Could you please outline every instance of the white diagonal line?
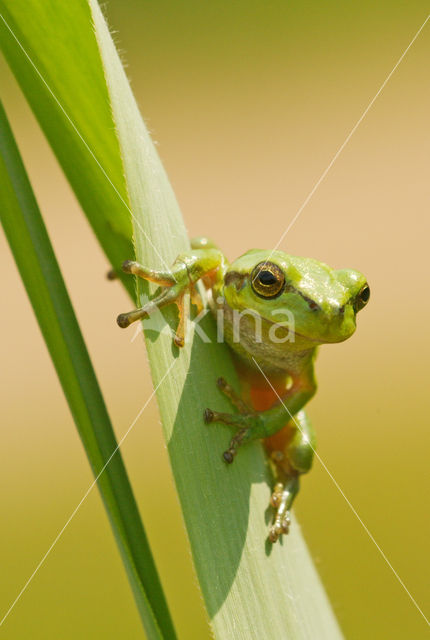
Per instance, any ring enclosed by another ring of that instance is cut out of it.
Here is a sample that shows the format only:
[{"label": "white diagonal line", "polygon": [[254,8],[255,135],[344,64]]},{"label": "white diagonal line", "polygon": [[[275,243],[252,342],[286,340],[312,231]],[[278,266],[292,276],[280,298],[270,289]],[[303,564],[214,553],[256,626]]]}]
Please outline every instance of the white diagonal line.
[{"label": "white diagonal line", "polygon": [[145,231],[137,218],[136,218],[131,209],[118,190],[86,141],[69,115],[57,97],[52,90],[42,74],[27,52],[2,14],[0,12],[0,17],[16,42],[41,80],[56,103],[82,142],[97,165],[111,186],[122,203],[127,209],[135,222],[160,259],[165,269],[176,279],[169,267]]},{"label": "white diagonal line", "polygon": [[[308,439],[308,443],[313,452],[350,508],[351,510],[358,520],[370,539],[374,544],[382,557],[414,605],[426,622],[429,627],[430,623],[422,610],[412,595],[399,575],[396,571],[368,528],[365,524],[352,504],[345,494],[340,486],[320,456],[312,445]],[[295,418],[288,409],[276,390],[254,357],[252,356],[253,361],[258,368],[284,408],[289,416],[293,421],[301,433],[306,436]]]},{"label": "white diagonal line", "polygon": [[281,236],[279,240],[269,255],[266,262],[270,260],[271,255],[276,251],[289,231],[295,223],[317,190],[344,149],[359,126],[364,119],[375,102],[410,49],[430,18],[429,14],[410,42],[382,84],[375,95],[366,108],[346,138],[333,157],[329,164],[316,182],[306,198]]},{"label": "white diagonal line", "polygon": [[117,452],[128,435],[154,396],[156,392],[171,370],[177,361],[175,359],[161,379],[157,386],[152,392],[125,433],[120,440],[112,453],[73,511],[64,525],[55,538],[46,552],[43,556],[17,596],[3,617],[0,622],[1,627],[19,600],[26,590],[56,544],[84,502],[113,457]]}]

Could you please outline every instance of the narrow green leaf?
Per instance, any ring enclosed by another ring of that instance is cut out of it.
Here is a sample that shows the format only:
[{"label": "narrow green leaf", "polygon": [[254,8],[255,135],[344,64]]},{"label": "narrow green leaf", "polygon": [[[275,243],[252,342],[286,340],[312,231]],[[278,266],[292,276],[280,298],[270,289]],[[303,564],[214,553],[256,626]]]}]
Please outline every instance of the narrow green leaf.
[{"label": "narrow green leaf", "polygon": [[[89,7],[85,0],[66,2],[58,0],[0,0],[0,46],[10,66],[60,163],[101,245],[113,267],[118,269],[125,256],[133,257],[131,221],[120,156],[98,49],[91,23]],[[134,296],[133,284],[119,273],[130,295]]]},{"label": "narrow green leaf", "polygon": [[[216,389],[215,380],[221,375],[234,384],[236,380],[227,347],[217,344],[213,319],[208,318],[199,325],[207,332],[210,342],[205,344],[195,332],[180,352],[172,346],[171,336],[147,331],[146,340],[155,387],[174,362],[173,369],[157,393],[164,431],[192,550],[195,566],[215,636],[220,639],[273,640],[283,638],[318,640],[335,640],[342,637],[299,530],[298,522],[293,521],[292,532],[282,545],[267,546],[267,525],[265,517],[270,496],[270,482],[261,447],[258,443],[246,446],[229,468],[220,459],[231,434],[228,429],[218,425],[205,427],[202,417],[205,406],[229,412],[228,403]],[[184,225],[174,195],[138,110],[108,30],[96,0],[90,0],[122,154],[127,186],[134,215],[138,223],[134,228],[137,259],[142,263],[156,268],[162,266],[161,252],[165,263],[171,263],[178,254],[189,247]],[[165,317],[172,318],[173,312],[167,309]]]},{"label": "narrow green leaf", "polygon": [[0,190],[1,198],[0,215],[4,229],[68,402],[95,476],[99,475],[98,484],[129,578],[147,635],[151,640],[174,639],[175,635],[163,593],[130,485],[105,405],[47,233],[3,108],[0,103]]}]

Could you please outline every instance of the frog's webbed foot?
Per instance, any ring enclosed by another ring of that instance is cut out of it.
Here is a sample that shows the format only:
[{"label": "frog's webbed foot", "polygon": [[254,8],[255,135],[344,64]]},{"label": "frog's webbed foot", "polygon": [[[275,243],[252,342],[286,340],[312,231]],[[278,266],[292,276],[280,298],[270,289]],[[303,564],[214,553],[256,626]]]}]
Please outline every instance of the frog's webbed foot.
[{"label": "frog's webbed foot", "polygon": [[204,420],[207,425],[213,422],[220,422],[234,427],[238,430],[231,440],[229,448],[222,454],[226,463],[232,463],[240,445],[252,438],[252,422],[255,416],[252,414],[230,414],[217,412],[207,408],[204,412]]},{"label": "frog's webbed foot", "polygon": [[173,264],[170,270],[166,271],[155,270],[144,266],[134,261],[127,261],[121,266],[124,272],[155,283],[162,288],[161,293],[141,307],[127,313],[120,314],[117,319],[119,326],[123,328],[127,327],[133,322],[147,317],[157,309],[173,303],[177,305],[179,313],[179,323],[174,340],[177,346],[182,347],[184,344],[188,305],[185,305],[185,294],[189,292],[192,304],[196,306],[199,313],[203,310],[203,303],[196,289],[197,284],[200,279],[206,286],[210,287],[223,277],[224,259],[220,251],[210,247],[206,249],[199,249],[179,255]]},{"label": "frog's webbed foot", "polygon": [[223,454],[223,459],[228,463],[232,463],[239,447],[244,441],[248,441],[252,436],[252,427],[257,415],[252,413],[250,409],[235,390],[228,384],[224,378],[217,379],[217,387],[229,398],[231,402],[238,410],[240,414],[228,414],[206,409],[204,413],[204,420],[207,425],[213,422],[220,422],[235,427],[237,431],[234,437],[231,439],[229,448]]},{"label": "frog's webbed foot", "polygon": [[282,534],[288,534],[291,523],[290,512],[287,508],[287,504],[289,496],[289,492],[285,490],[283,483],[277,483],[274,488],[271,498],[270,503],[275,510],[275,516],[272,525],[269,530],[269,540],[273,543],[277,541]]},{"label": "frog's webbed foot", "polygon": [[126,328],[132,323],[140,319],[147,318],[158,309],[172,303],[177,305],[179,313],[179,320],[174,339],[175,344],[180,347],[184,346],[185,336],[186,314],[184,299],[185,292],[189,291],[194,303],[197,299],[197,295],[189,278],[186,266],[180,262],[176,262],[173,266],[171,272],[156,271],[145,267],[134,261],[127,261],[121,266],[125,273],[137,275],[139,277],[155,283],[163,287],[161,293],[153,299],[147,302],[144,306],[126,313],[120,314],[117,318],[118,325],[122,328]]},{"label": "frog's webbed foot", "polygon": [[295,496],[297,494],[299,486],[299,481],[297,475],[286,479],[284,482],[279,482],[275,485],[270,502],[271,506],[275,509],[275,513],[272,525],[269,530],[269,539],[273,544],[279,539],[281,535],[289,533],[291,522],[290,510]]}]

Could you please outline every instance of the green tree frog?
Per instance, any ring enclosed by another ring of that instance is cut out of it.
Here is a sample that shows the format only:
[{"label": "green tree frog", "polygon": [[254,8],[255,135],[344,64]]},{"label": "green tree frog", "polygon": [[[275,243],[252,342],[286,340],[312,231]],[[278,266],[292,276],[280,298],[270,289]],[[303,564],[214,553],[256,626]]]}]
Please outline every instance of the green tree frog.
[{"label": "green tree frog", "polygon": [[268,538],[273,542],[289,531],[291,506],[299,488],[299,476],[310,470],[315,449],[315,434],[303,408],[315,393],[314,361],[319,344],[343,342],[355,332],[357,313],[368,303],[370,292],[366,279],[360,272],[349,269],[335,270],[314,259],[291,256],[281,251],[250,250],[230,264],[220,250],[206,238],[197,238],[191,242],[191,251],[178,256],[170,272],[157,271],[131,261],[124,262],[123,271],[161,285],[161,292],[141,308],[118,316],[118,326],[125,327],[139,319],[147,317],[157,309],[172,303],[179,307],[179,321],[174,340],[178,346],[184,345],[185,315],[184,294],[189,293],[194,304],[201,308],[201,301],[194,286],[201,280],[208,292],[209,305],[219,323],[222,317],[224,337],[231,349],[241,384],[240,396],[224,379],[218,379],[218,386],[229,398],[237,412],[229,414],[206,409],[204,419],[206,423],[221,422],[231,426],[235,432],[223,456],[226,463],[232,463],[240,447],[255,439],[262,439],[277,480],[271,499],[274,515]]}]

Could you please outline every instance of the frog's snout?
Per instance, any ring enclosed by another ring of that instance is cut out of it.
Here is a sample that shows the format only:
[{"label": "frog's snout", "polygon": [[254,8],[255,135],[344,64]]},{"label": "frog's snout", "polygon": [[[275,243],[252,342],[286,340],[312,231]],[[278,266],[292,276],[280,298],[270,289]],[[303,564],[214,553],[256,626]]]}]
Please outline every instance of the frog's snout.
[{"label": "frog's snout", "polygon": [[351,336],[355,332],[356,326],[356,315],[352,305],[350,304],[346,304],[338,308],[336,319],[334,322],[335,326],[335,336],[338,338],[333,341],[336,342],[340,342],[345,340]]},{"label": "frog's snout", "polygon": [[336,300],[329,304],[326,302],[321,309],[317,312],[318,317],[314,316],[314,326],[311,331],[317,340],[321,340],[321,343],[334,343],[341,342],[349,338],[354,332],[356,327],[355,314],[353,306],[349,301],[340,305]]}]

